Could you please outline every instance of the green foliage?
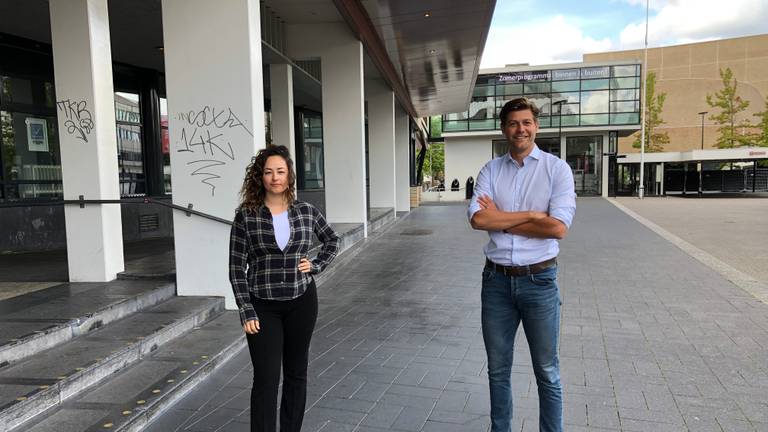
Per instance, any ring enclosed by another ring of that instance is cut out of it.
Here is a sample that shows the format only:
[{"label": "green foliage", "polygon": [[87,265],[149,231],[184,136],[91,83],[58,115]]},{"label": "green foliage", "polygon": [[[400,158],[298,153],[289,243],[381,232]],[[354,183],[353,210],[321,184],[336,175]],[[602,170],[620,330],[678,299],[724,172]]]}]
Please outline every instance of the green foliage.
[{"label": "green foliage", "polygon": [[445,162],[444,161],[444,143],[439,143],[435,142],[433,143],[429,143],[427,151],[424,160],[423,171],[424,175],[428,175],[432,176],[433,180],[438,179],[444,179]]},{"label": "green foliage", "polygon": [[708,94],[706,98],[707,104],[711,107],[720,109],[720,114],[710,114],[709,119],[713,121],[720,126],[718,129],[719,135],[717,142],[718,148],[733,148],[750,144],[751,138],[749,134],[743,133],[738,133],[738,129],[744,130],[753,128],[748,119],[737,122],[736,118],[738,114],[746,110],[750,102],[741,98],[737,93],[737,89],[738,83],[729,67],[724,70],[720,69],[720,76],[724,87],[713,95]]},{"label": "green foliage", "polygon": [[757,130],[754,139],[754,143],[762,147],[768,147],[768,98],[766,98],[765,105],[765,109],[753,115],[759,119],[759,121],[756,126]]},{"label": "green foliage", "polygon": [[430,119],[430,138],[442,138],[442,116],[431,116]]},{"label": "green foliage", "polygon": [[[10,113],[3,111],[0,114],[0,132],[2,135],[2,160],[6,168],[8,168],[12,166],[14,158],[16,154],[15,139],[15,134]],[[7,170],[4,175],[10,176],[10,174]]]},{"label": "green foliage", "polygon": [[[660,126],[665,123],[661,116],[666,98],[666,93],[661,93],[656,96],[656,76],[655,72],[650,72],[647,77],[646,94],[645,93],[647,114],[645,120],[645,152],[660,152],[664,151],[664,146],[670,143],[670,139],[667,132],[657,132],[656,129]],[[633,148],[641,148],[641,135],[639,132],[633,144]]]}]

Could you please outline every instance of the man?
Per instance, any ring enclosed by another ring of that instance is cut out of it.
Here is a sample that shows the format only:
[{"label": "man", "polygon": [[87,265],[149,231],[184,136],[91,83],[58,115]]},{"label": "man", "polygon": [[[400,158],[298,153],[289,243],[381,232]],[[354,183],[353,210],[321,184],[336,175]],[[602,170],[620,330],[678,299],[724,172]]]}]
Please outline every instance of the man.
[{"label": "man", "polygon": [[562,389],[560,381],[558,352],[560,294],[556,281],[557,270],[558,240],[564,238],[575,214],[575,196],[572,172],[564,161],[540,150],[534,142],[538,128],[538,108],[524,97],[506,103],[500,112],[501,130],[508,143],[508,153],[488,162],[479,173],[468,211],[469,220],[474,229],[488,231],[490,240],[484,249],[487,259],[482,275],[482,331],[487,354],[491,405],[492,432],[509,432],[511,427],[512,399],[510,379],[516,331],[521,321],[530,348],[533,367],[538,388],[540,413],[539,430],[545,432],[562,432]]}]

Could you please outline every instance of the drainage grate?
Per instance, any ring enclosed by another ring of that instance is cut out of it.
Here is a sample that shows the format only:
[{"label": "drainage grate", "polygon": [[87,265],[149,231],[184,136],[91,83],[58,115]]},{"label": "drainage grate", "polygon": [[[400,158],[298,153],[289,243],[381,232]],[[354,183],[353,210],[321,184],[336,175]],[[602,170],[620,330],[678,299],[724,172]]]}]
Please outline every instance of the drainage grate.
[{"label": "drainage grate", "polygon": [[421,236],[430,235],[434,232],[432,230],[422,229],[413,229],[409,230],[405,230],[400,233],[400,235],[417,236]]},{"label": "drainage grate", "polygon": [[139,232],[144,232],[157,231],[159,228],[159,214],[146,214],[139,216]]}]

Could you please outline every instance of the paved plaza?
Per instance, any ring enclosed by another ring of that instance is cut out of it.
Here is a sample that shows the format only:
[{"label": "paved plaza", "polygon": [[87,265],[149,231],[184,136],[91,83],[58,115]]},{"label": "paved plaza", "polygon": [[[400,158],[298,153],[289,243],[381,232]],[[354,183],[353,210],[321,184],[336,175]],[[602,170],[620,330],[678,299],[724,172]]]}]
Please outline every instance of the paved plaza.
[{"label": "paved plaza", "polygon": [[765,196],[754,198],[712,198],[708,197],[703,199],[675,197],[637,199],[628,197],[617,198],[617,202],[657,224],[666,230],[704,250],[718,259],[768,285],[768,224],[765,217],[768,212],[768,200]]},{"label": "paved plaza", "polygon": [[[559,257],[563,307],[561,355],[566,431],[768,431],[768,307],[602,198],[579,199],[576,219]],[[369,241],[354,259],[341,267],[319,287],[320,314],[312,346],[305,432],[356,431],[360,432],[411,431],[440,432],[489,430],[486,362],[480,328],[480,274],[484,259],[481,250],[488,236],[470,229],[466,221],[464,205],[434,205],[418,208],[397,225]],[[251,366],[245,349],[148,427],[147,431],[248,431]],[[519,333],[512,380],[515,399],[514,431],[538,431],[538,399],[525,338]]]}]

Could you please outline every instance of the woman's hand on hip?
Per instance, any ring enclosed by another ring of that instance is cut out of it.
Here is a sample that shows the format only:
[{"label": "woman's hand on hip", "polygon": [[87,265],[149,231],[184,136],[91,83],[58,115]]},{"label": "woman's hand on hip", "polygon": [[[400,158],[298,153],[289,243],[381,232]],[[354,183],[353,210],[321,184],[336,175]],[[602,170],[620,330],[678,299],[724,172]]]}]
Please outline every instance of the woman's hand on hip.
[{"label": "woman's hand on hip", "polygon": [[260,327],[259,320],[247,320],[243,326],[244,331],[248,334],[255,334],[259,333],[260,329]]},{"label": "woman's hand on hip", "polygon": [[311,264],[309,260],[305,257],[300,260],[298,267],[298,270],[303,273],[305,273],[310,272],[311,268]]}]

